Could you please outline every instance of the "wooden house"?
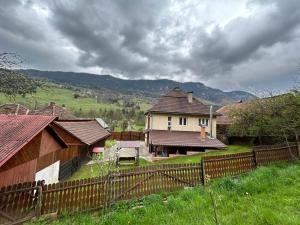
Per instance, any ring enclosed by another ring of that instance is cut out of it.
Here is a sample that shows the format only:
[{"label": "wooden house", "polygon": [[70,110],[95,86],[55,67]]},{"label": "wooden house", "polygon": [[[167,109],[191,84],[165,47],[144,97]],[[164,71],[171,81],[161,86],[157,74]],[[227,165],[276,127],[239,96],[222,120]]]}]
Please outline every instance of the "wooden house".
[{"label": "wooden house", "polygon": [[50,183],[57,182],[59,177],[60,162],[61,158],[67,150],[67,146],[63,139],[58,136],[56,132],[52,129],[50,125],[57,118],[53,116],[21,115],[5,115],[1,114],[0,119],[0,186],[5,186],[23,182],[39,180],[45,180],[46,183]]}]

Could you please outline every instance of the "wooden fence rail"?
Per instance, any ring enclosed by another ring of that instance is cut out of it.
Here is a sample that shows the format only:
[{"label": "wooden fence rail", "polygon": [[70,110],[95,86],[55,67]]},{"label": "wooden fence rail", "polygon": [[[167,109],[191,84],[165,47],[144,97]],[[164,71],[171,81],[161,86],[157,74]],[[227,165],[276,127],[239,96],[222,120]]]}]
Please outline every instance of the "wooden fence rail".
[{"label": "wooden fence rail", "polygon": [[152,165],[122,170],[117,173],[110,174],[106,176],[44,185],[40,182],[26,183],[0,188],[0,224],[4,224],[36,216],[52,213],[57,213],[83,211],[99,208],[105,208],[114,203],[119,201],[132,199],[159,192],[169,192],[177,190],[187,186],[196,186],[201,184],[205,184],[206,179],[212,179],[225,176],[238,175],[253,170],[258,166],[267,165],[273,162],[288,161],[299,159],[300,145],[295,143],[290,143],[288,146],[284,145],[271,146],[262,148],[258,147],[251,152],[205,157],[203,157],[201,163]]}]

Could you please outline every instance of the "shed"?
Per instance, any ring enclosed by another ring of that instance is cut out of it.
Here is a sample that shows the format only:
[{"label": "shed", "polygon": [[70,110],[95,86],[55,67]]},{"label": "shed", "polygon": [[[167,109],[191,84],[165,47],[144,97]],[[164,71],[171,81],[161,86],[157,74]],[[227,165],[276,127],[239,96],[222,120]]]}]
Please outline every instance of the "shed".
[{"label": "shed", "polygon": [[123,161],[130,161],[134,162],[135,166],[139,164],[139,157],[140,141],[119,141],[118,144],[117,165],[118,165]]},{"label": "shed", "polygon": [[57,118],[52,116],[22,115],[0,115],[0,186],[10,185],[23,182],[39,180],[43,180],[47,183],[57,182],[60,168],[60,160],[59,153],[66,150],[67,146],[65,143],[49,125]]}]

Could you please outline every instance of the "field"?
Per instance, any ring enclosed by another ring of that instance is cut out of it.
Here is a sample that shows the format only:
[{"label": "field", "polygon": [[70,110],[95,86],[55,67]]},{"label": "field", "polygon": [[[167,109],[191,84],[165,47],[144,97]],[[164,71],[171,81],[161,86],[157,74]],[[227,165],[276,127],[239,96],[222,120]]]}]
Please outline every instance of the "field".
[{"label": "field", "polygon": [[[111,225],[134,224],[179,225],[216,224],[211,196],[213,196],[218,222],[223,225],[244,225],[253,224],[260,225],[270,224],[274,225],[289,224],[300,224],[300,214],[299,210],[300,198],[300,162],[292,164],[279,164],[266,167],[262,167],[248,174],[234,178],[227,177],[217,180],[212,181],[205,187],[192,188],[171,194],[163,194],[151,195],[142,199],[116,205],[111,212],[105,215],[100,215],[97,211],[92,213],[83,213],[70,216],[66,215],[50,224],[54,225],[69,224],[87,224]],[[46,222],[42,220],[33,224],[43,224]]]},{"label": "field", "polygon": [[[230,145],[227,150],[217,151],[208,152],[204,153],[201,153],[189,156],[181,156],[174,158],[169,158],[164,160],[156,161],[152,163],[147,161],[143,159],[140,159],[140,165],[162,164],[169,163],[191,163],[200,162],[203,155],[204,156],[209,156],[227,154],[238,153],[242,152],[251,151],[251,150],[250,146],[242,145]],[[74,174],[69,180],[73,180],[85,178],[94,177],[99,175],[99,170],[98,166],[94,164],[95,165],[89,165],[83,166],[77,171]],[[129,168],[133,166],[122,166],[121,169],[124,168]]]}]

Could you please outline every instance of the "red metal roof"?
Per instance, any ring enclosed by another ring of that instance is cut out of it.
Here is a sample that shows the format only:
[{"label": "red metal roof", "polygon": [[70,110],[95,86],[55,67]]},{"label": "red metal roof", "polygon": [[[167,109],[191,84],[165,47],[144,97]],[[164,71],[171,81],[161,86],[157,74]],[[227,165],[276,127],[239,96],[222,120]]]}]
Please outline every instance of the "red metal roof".
[{"label": "red metal roof", "polygon": [[51,116],[24,115],[5,115],[1,114],[0,117],[0,167],[23,147],[32,139],[53,121],[57,117]]},{"label": "red metal roof", "polygon": [[205,140],[201,140],[200,136],[200,132],[178,131],[153,130],[152,129],[149,133],[150,137],[150,143],[154,145],[163,146],[168,146],[189,147],[195,147],[216,148],[224,148],[227,146],[221,142],[217,138],[211,139],[207,136]]}]

